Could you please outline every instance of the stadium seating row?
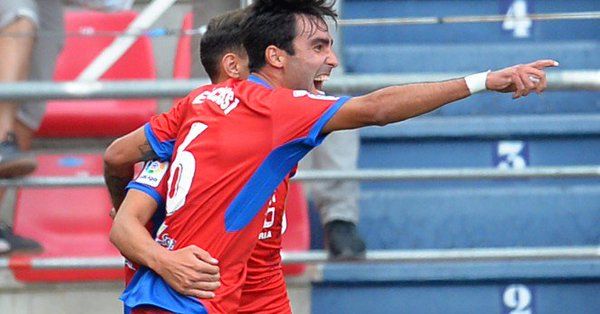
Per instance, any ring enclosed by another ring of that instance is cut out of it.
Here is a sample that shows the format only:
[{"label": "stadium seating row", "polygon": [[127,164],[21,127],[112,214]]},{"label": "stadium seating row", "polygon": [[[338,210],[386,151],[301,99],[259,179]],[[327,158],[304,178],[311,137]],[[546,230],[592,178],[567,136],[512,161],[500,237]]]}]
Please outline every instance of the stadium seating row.
[{"label": "stadium seating row", "polygon": [[[598,245],[600,238],[600,183],[597,179],[509,180],[367,182],[361,183],[361,216],[359,228],[365,238],[369,249],[427,249]],[[545,166],[600,165],[600,105],[598,92],[574,91],[554,91],[516,101],[505,95],[481,94],[440,109],[420,118],[383,128],[374,127],[361,130],[360,168],[460,168],[464,167],[511,168]],[[312,312],[361,313],[592,313],[600,311],[599,291],[600,265],[598,261],[561,260],[552,262],[526,262],[522,261],[364,265],[324,264],[320,279],[312,283]],[[431,25],[350,27],[343,29],[343,53],[345,69],[350,73],[364,74],[371,73],[475,72],[540,58],[555,58],[561,62],[561,70],[597,70],[600,66],[600,22],[596,20],[540,21],[520,25],[529,36],[518,37],[514,28],[505,29],[503,23],[475,23]],[[546,13],[599,11],[598,1],[588,0],[563,1],[499,0],[476,1],[424,0],[418,1],[364,0],[345,0],[344,18],[442,17],[472,15],[506,15],[511,7],[522,5],[530,13]],[[311,230],[313,247],[321,241],[321,233],[316,223]]]}]

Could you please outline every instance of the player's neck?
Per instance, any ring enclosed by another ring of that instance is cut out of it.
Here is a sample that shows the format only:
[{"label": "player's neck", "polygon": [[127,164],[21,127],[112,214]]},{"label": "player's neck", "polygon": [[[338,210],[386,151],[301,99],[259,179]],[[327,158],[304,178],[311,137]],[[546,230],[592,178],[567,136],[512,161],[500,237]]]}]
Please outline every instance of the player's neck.
[{"label": "player's neck", "polygon": [[269,71],[265,69],[261,69],[261,70],[252,73],[252,75],[256,76],[264,81],[270,86],[273,88],[283,87],[283,79],[276,73],[272,71]]}]

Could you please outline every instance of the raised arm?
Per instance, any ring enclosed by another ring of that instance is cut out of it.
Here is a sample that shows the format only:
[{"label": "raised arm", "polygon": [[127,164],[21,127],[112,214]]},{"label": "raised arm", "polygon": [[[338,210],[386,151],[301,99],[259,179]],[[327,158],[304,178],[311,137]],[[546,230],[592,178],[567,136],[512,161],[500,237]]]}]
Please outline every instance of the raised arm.
[{"label": "raised arm", "polygon": [[476,92],[485,89],[505,93],[512,92],[515,99],[526,95],[533,91],[540,93],[546,88],[547,81],[544,68],[558,66],[557,62],[553,60],[540,60],[526,65],[518,65],[487,73],[482,73],[464,78],[440,82],[409,84],[384,88],[363,96],[353,98],[346,103],[324,127],[323,133],[346,129],[352,129],[370,125],[383,125],[401,121],[427,113],[451,102],[465,98]]}]

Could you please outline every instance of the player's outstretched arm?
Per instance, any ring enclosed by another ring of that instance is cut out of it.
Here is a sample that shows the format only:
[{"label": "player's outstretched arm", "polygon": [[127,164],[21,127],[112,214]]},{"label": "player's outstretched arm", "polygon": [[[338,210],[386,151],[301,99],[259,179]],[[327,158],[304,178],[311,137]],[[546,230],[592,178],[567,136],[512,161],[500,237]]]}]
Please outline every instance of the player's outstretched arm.
[{"label": "player's outstretched arm", "polygon": [[440,82],[411,84],[384,88],[363,96],[352,98],[329,121],[323,129],[323,133],[346,129],[352,129],[370,125],[383,125],[401,121],[427,113],[444,105],[469,96],[473,93],[485,89],[500,92],[512,92],[515,99],[526,95],[533,91],[540,93],[546,88],[546,82],[545,68],[559,66],[555,60],[540,60],[524,65],[518,65],[487,73],[483,73],[469,77]]},{"label": "player's outstretched arm", "polygon": [[214,298],[214,292],[220,285],[220,279],[218,263],[209,253],[195,246],[190,246],[174,251],[170,251],[155,242],[145,226],[157,209],[157,203],[151,196],[132,188],[127,194],[121,206],[117,212],[110,233],[110,240],[120,251],[126,257],[136,263],[149,267],[159,275],[174,289],[181,294],[203,298]]},{"label": "player's outstretched arm", "polygon": [[145,135],[144,128],[140,128],[126,135],[115,140],[106,150],[104,154],[104,178],[110,194],[113,207],[119,208],[125,196],[125,188],[133,177],[134,165],[138,162],[156,159],[156,155],[147,140]]}]

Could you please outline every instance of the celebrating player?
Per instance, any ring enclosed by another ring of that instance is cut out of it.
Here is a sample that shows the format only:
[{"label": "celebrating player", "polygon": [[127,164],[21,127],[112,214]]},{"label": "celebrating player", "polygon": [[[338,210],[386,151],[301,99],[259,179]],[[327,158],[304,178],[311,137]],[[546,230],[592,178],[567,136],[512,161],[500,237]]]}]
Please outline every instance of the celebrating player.
[{"label": "celebrating player", "polygon": [[[155,238],[164,217],[164,201],[166,197],[169,162],[149,161],[135,180],[128,185],[128,191],[111,231],[111,239],[124,255],[135,261],[151,267],[173,288],[180,293],[201,298],[211,298],[215,296],[211,291],[218,287],[218,267],[205,264],[212,261],[207,252],[192,246],[173,251],[165,250],[161,245],[168,248],[171,242],[166,239]],[[284,181],[277,189],[269,201],[262,232],[258,242],[248,262],[246,278],[243,289],[238,313],[291,313],[290,305],[281,266],[281,237],[285,227],[285,216],[284,209],[289,179]],[[218,83],[230,78],[248,78],[248,60],[240,38],[240,26],[242,12],[238,10],[222,15],[211,20],[201,42],[201,54],[203,63],[212,81]],[[128,263],[126,270],[126,284],[130,282],[139,266]],[[133,311],[137,313],[145,311],[141,308]],[[147,230],[141,228],[149,221]]]}]

